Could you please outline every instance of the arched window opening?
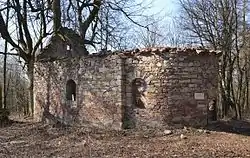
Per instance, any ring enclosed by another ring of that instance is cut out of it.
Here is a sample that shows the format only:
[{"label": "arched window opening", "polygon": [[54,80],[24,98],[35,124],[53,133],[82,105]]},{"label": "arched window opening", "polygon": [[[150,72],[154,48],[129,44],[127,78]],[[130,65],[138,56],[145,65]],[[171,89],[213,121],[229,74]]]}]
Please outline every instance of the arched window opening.
[{"label": "arched window opening", "polygon": [[147,88],[147,84],[145,80],[141,78],[135,78],[132,82],[132,95],[133,103],[135,107],[144,109],[145,108],[147,103],[146,92]]},{"label": "arched window opening", "polygon": [[71,79],[67,81],[66,86],[66,98],[67,100],[76,101],[76,83]]}]

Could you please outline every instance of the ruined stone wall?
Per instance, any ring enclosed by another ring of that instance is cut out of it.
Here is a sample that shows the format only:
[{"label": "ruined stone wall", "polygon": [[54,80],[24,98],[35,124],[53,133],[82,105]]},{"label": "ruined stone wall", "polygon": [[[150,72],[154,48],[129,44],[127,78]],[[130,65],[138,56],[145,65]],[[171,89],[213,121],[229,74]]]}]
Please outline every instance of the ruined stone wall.
[{"label": "ruined stone wall", "polygon": [[[137,126],[159,126],[163,124],[163,119],[165,114],[161,113],[167,106],[167,90],[165,89],[166,85],[165,79],[167,75],[165,70],[169,64],[169,61],[165,59],[164,53],[160,54],[156,54],[149,52],[146,54],[142,54],[129,57],[124,60],[124,80],[123,84],[125,91],[125,95],[124,99],[125,99],[124,105],[125,107],[124,126],[130,127]],[[133,101],[135,97],[133,93],[133,81],[138,78],[144,80],[146,84],[144,98],[145,98],[145,102],[143,107],[137,107]]]},{"label": "ruined stone wall", "polygon": [[101,125],[112,128],[121,128],[122,124],[122,104],[121,81],[122,80],[121,73],[121,59],[117,56],[107,56],[103,57],[98,57],[88,58],[82,59],[82,65],[80,73],[82,75],[82,79],[79,83],[81,86],[79,91],[84,93],[78,97],[84,99],[78,104],[82,106],[82,108],[79,112],[79,118],[96,124]]},{"label": "ruined stone wall", "polygon": [[217,98],[218,77],[219,67],[218,68],[219,60],[218,56],[214,53],[194,51],[185,52],[187,51],[180,50],[169,54],[169,61],[172,65],[167,68],[168,75],[166,78],[167,83],[166,88],[168,92],[168,104],[170,115],[166,118],[166,122],[184,122],[190,125],[205,125],[207,120],[207,108],[210,101]]},{"label": "ruined stone wall", "polygon": [[[108,126],[114,128],[121,128],[122,111],[121,100],[121,69],[120,58],[116,58],[119,56],[108,56],[106,57],[93,57],[65,59],[49,62],[36,63],[35,85],[36,115],[38,119],[42,119],[44,109],[49,109],[50,114],[54,117],[67,123],[90,123],[99,126]],[[76,84],[76,101],[68,101],[66,98],[66,84],[71,78]]]},{"label": "ruined stone wall", "polygon": [[[63,59],[51,62],[36,62],[36,70],[35,89],[36,99],[36,110],[38,118],[42,118],[42,113],[43,109],[48,109],[53,116],[70,123],[90,123],[99,126],[115,128],[128,128],[138,126],[160,126],[166,123],[186,123],[190,125],[202,124],[206,124],[207,107],[210,100],[217,98],[218,55],[214,52],[204,51],[199,51],[195,49],[177,49],[163,48],[161,49],[149,49],[103,55],[91,55],[80,58]],[[76,84],[76,101],[66,101],[66,84],[71,78]],[[139,86],[136,81],[141,81]]]},{"label": "ruined stone wall", "polygon": [[[139,126],[143,125],[152,126],[158,126],[167,123],[184,123],[190,125],[205,125],[207,120],[207,108],[210,101],[217,98],[218,69],[219,57],[215,52],[204,51],[200,51],[193,49],[157,49],[149,51],[141,52],[131,56],[127,56],[124,60],[124,81],[123,87],[125,87],[125,100],[124,104],[125,108],[124,124],[128,126]],[[146,92],[144,96],[146,101],[145,108],[137,107],[133,101],[133,80],[137,78],[141,78],[147,83]]]}]

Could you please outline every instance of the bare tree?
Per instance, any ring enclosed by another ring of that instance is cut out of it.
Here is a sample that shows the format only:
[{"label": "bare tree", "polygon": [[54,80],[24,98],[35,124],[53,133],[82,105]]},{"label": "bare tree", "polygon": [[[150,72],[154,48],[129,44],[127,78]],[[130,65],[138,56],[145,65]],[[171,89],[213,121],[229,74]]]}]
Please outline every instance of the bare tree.
[{"label": "bare tree", "polygon": [[165,44],[166,44],[166,35],[165,37],[163,28],[162,24],[162,21],[156,18],[147,18],[144,23],[146,24],[143,24],[149,28],[147,29],[141,28],[137,29],[140,31],[137,31],[139,41],[138,45],[140,45],[144,47],[154,47],[161,46]]},{"label": "bare tree", "polygon": [[[0,107],[6,109],[6,103],[7,91],[6,76],[6,72],[7,56],[8,45],[7,41],[5,41],[4,56],[3,72],[3,78],[4,82],[3,85],[4,83],[3,90],[4,94],[3,101],[4,99],[3,106],[4,107]],[[7,7],[8,7],[6,12],[7,12],[6,19],[7,23],[6,21],[6,27],[8,27],[9,13],[9,0],[7,0]]]},{"label": "bare tree", "polygon": [[[11,113],[9,114],[15,114],[11,116],[13,116],[16,114],[22,115],[27,111],[28,97],[28,89],[27,91],[28,83],[27,79],[25,76],[23,70],[22,72],[22,67],[15,56],[8,56],[6,63],[6,76],[5,74],[6,80],[6,90],[5,94],[6,98],[6,108],[1,110],[5,110],[9,112]],[[0,68],[0,74],[1,72],[0,81],[0,85],[2,85],[4,76],[3,73],[3,68]],[[0,63],[3,63],[3,60],[0,60]]]},{"label": "bare tree", "polygon": [[150,5],[150,3],[146,4],[145,2],[138,2],[131,0],[122,0],[118,1],[114,0],[90,1],[82,1],[76,0],[74,1],[65,2],[66,7],[66,12],[64,16],[67,19],[63,20],[66,26],[70,27],[79,32],[81,36],[85,41],[86,45],[91,45],[98,49],[124,49],[129,43],[129,37],[131,34],[133,26],[139,26],[146,29],[149,28],[141,23],[140,18],[145,18],[143,17],[149,16],[144,13]]},{"label": "bare tree", "polygon": [[[53,34],[62,33],[61,28],[66,26],[75,29],[80,34],[85,46],[90,45],[95,46],[106,44],[105,48],[113,43],[122,39],[116,37],[125,35],[125,32],[120,31],[122,27],[117,30],[117,26],[121,26],[117,21],[119,13],[124,17],[121,19],[126,19],[135,24],[142,27],[146,27],[137,22],[134,17],[141,16],[144,9],[142,3],[137,3],[133,1],[129,1],[123,0],[119,1],[113,0],[56,0],[43,1],[21,0],[9,0],[9,5],[4,1],[0,1],[0,32],[1,36],[17,53],[22,59],[27,69],[27,74],[30,80],[29,91],[29,104],[27,114],[33,114],[34,110],[33,82],[34,78],[34,65],[36,53],[42,47],[46,37]],[[100,16],[100,9],[106,9],[105,13],[108,18],[105,22]],[[9,26],[7,26],[7,20],[3,18],[7,11],[9,9],[10,20],[8,20]],[[118,32],[122,34],[118,35],[113,32]],[[106,29],[102,29],[105,23]],[[141,10],[141,12],[137,11]]]},{"label": "bare tree", "polygon": [[[34,3],[30,0],[25,0],[21,1],[17,0],[13,0],[7,7],[5,3],[1,3],[0,14],[0,31],[2,38],[6,40],[16,51],[25,62],[25,65],[27,65],[27,73],[29,77],[30,81],[29,92],[30,90],[29,97],[30,95],[29,109],[28,113],[32,115],[34,110],[33,89],[33,85],[34,75],[33,77],[34,70],[35,54],[42,42],[44,38],[48,35],[47,28],[48,21],[46,18],[46,14],[48,14],[48,8],[45,6],[49,6],[49,3],[43,1]],[[4,19],[2,14],[6,9],[10,9],[10,15],[13,19],[9,21],[10,25],[9,27],[5,24],[7,23]],[[10,30],[14,30],[15,33],[16,34],[10,33]],[[15,25],[16,23],[16,28],[14,29]]]},{"label": "bare tree", "polygon": [[248,82],[244,72],[249,71],[245,69],[247,67],[242,65],[244,62],[239,58],[243,52],[243,48],[246,44],[244,32],[246,31],[246,24],[247,22],[245,18],[247,13],[246,8],[247,1],[225,0],[179,0],[182,10],[182,14],[180,17],[182,21],[183,30],[184,29],[190,32],[193,37],[199,39],[201,46],[216,49],[222,50],[223,54],[221,60],[220,83],[220,93],[222,106],[222,110],[223,116],[226,116],[230,107],[235,111],[235,116],[240,119],[241,117],[241,109],[245,103],[245,97],[244,93],[246,90],[243,85],[243,83]]}]

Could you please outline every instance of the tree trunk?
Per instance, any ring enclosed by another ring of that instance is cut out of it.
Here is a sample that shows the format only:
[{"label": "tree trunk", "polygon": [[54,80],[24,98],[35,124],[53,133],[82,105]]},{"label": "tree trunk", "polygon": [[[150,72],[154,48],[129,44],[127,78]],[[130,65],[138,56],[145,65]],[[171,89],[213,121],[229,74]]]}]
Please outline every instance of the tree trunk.
[{"label": "tree trunk", "polygon": [[[4,96],[3,100],[4,100],[3,104],[3,108],[6,109],[7,107],[6,103],[7,105],[6,99],[7,101],[7,86],[6,82],[7,70],[7,59],[8,43],[6,39],[5,41],[4,56],[4,65],[3,67],[4,71],[3,69],[4,73],[3,71],[4,82],[4,86],[3,88],[4,92]],[[9,0],[7,0],[7,6],[8,6],[7,10],[6,23],[6,27],[8,27],[9,13]]]},{"label": "tree trunk", "polygon": [[236,106],[236,119],[239,120],[241,119],[241,112],[240,105],[238,104],[234,105]]},{"label": "tree trunk", "polygon": [[59,30],[61,26],[61,13],[60,0],[53,0],[52,5],[53,15],[54,13],[53,18],[53,24],[54,22],[53,27],[53,31],[55,32],[59,31]]},{"label": "tree trunk", "polygon": [[31,59],[28,64],[28,77],[30,81],[29,92],[29,102],[28,109],[25,110],[28,110],[28,115],[32,116],[33,118],[34,112],[34,91],[33,93],[34,87],[34,59]]},{"label": "tree trunk", "polygon": [[247,78],[248,73],[245,74],[246,82],[246,87],[247,85],[246,89],[246,93],[245,96],[246,94],[245,98],[246,97],[245,101],[246,101],[244,108],[244,109],[247,113],[249,110],[249,85],[248,76]]},{"label": "tree trunk", "polygon": [[5,41],[5,46],[4,59],[3,74],[4,81],[3,92],[4,95],[3,100],[3,108],[6,109],[7,105],[6,106],[7,102],[7,84],[6,80],[7,76],[7,41]]}]

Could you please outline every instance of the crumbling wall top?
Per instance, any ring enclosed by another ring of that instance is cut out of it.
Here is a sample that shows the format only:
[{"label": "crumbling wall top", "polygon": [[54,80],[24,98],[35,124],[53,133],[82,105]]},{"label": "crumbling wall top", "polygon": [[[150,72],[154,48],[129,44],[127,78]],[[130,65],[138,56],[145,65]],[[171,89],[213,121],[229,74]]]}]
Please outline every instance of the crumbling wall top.
[{"label": "crumbling wall top", "polygon": [[128,57],[141,55],[148,56],[156,54],[167,53],[186,53],[190,55],[205,55],[203,54],[210,55],[216,55],[220,56],[222,52],[218,50],[212,50],[200,48],[191,48],[183,47],[185,48],[169,47],[154,47],[152,48],[143,48],[141,49],[137,48],[132,50],[114,51],[115,52],[109,51],[102,51],[91,54],[88,55],[91,56],[96,56],[100,57],[112,55],[118,55],[122,57]]},{"label": "crumbling wall top", "polygon": [[[183,47],[185,48],[167,47],[155,47],[153,48],[146,48],[138,49],[138,48],[131,50],[109,51],[111,50],[105,51],[100,51],[95,53],[89,54],[83,56],[81,57],[88,58],[105,58],[114,56],[118,56],[121,58],[127,58],[139,56],[149,56],[153,55],[170,54],[182,54],[202,56],[203,55],[210,55],[219,56],[223,53],[221,51],[217,50],[212,50],[200,48],[191,48]],[[48,58],[47,60],[42,60],[45,61],[50,61],[59,60],[59,58],[55,59],[57,58],[50,59],[52,58]],[[68,57],[70,56],[67,56],[63,58],[74,58],[74,56]]]}]

